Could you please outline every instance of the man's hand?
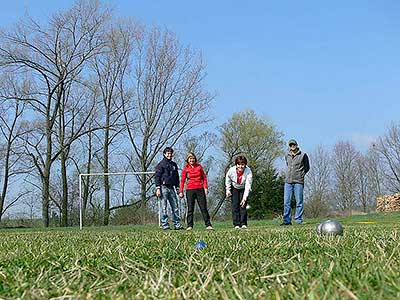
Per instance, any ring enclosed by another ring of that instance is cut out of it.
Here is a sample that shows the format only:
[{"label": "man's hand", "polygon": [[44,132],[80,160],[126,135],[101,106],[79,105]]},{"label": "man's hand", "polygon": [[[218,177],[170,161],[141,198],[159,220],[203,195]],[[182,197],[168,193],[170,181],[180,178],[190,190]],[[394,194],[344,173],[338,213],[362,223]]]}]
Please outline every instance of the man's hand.
[{"label": "man's hand", "polygon": [[179,194],[180,199],[181,198],[185,197],[184,196],[184,195],[181,191]]},{"label": "man's hand", "polygon": [[162,189],[158,188],[156,190],[156,197],[160,197],[161,195],[161,190]]},{"label": "man's hand", "polygon": [[226,194],[226,198],[228,198],[232,196],[231,192],[229,191],[227,191]]},{"label": "man's hand", "polygon": [[204,192],[207,197],[208,194],[208,188],[204,188]]},{"label": "man's hand", "polygon": [[244,197],[240,203],[240,205],[243,209],[246,205],[247,199],[245,198]]}]

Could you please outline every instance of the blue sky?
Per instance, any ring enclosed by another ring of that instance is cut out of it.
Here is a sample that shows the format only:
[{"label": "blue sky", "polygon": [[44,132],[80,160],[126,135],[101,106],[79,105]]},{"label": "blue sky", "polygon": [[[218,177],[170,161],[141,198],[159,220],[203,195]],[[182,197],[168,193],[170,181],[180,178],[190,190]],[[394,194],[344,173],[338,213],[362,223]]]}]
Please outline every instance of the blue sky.
[{"label": "blue sky", "polygon": [[[212,128],[223,123],[234,113],[248,108],[253,109],[260,115],[269,117],[279,130],[284,133],[285,139],[296,138],[302,148],[309,152],[314,150],[317,145],[331,146],[340,140],[353,141],[359,150],[365,150],[368,143],[374,138],[385,133],[391,124],[399,124],[400,100],[400,0],[374,1],[247,1],[216,1],[135,0],[119,1],[104,1],[113,6],[118,15],[132,17],[149,26],[154,25],[164,26],[174,31],[182,42],[202,51],[207,67],[206,83],[209,90],[217,93],[213,112],[216,118]],[[8,26],[28,12],[35,18],[44,17],[61,8],[69,7],[73,1],[21,1],[3,1],[0,13],[0,27]]]}]

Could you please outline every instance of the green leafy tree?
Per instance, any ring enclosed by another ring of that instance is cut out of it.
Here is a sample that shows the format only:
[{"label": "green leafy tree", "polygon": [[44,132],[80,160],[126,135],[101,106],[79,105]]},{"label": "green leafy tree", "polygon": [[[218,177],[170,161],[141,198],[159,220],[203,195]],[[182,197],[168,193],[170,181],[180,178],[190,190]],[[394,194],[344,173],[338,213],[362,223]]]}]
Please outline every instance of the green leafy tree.
[{"label": "green leafy tree", "polygon": [[248,164],[252,169],[253,173],[263,170],[272,168],[274,163],[277,158],[283,155],[283,149],[284,143],[282,138],[283,134],[277,130],[275,126],[268,118],[259,116],[252,110],[246,110],[242,112],[236,113],[226,122],[220,128],[222,143],[222,150],[225,156],[226,168],[233,164],[236,156],[240,154],[244,154],[248,160]]},{"label": "green leafy tree", "polygon": [[[222,149],[224,156],[221,172],[225,174],[229,167],[234,164],[234,160],[237,155],[242,154],[246,156],[249,166],[252,170],[254,179],[253,188],[253,192],[250,200],[255,209],[250,209],[250,216],[264,217],[264,213],[265,205],[264,201],[268,201],[263,195],[268,193],[270,197],[278,200],[279,195],[274,195],[270,192],[282,192],[276,187],[274,187],[275,183],[272,179],[276,171],[274,167],[274,163],[278,157],[282,156],[284,144],[282,137],[283,135],[268,118],[259,116],[252,110],[245,110],[245,111],[233,114],[231,118],[220,127]],[[271,185],[265,185],[262,178],[270,176]],[[218,210],[223,203],[224,195],[221,195],[221,200],[215,209]],[[224,180],[221,179],[221,190],[225,194],[224,184]],[[283,203],[283,197],[279,200]],[[215,211],[213,215],[215,215],[217,211]]]}]

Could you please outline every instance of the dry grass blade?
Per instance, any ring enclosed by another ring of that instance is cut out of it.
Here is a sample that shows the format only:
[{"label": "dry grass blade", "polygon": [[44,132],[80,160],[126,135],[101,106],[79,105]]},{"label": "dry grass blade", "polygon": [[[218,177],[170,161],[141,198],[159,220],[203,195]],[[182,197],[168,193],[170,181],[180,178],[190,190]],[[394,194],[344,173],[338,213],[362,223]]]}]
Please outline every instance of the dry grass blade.
[{"label": "dry grass blade", "polygon": [[300,272],[299,270],[295,270],[297,271],[282,273],[278,274],[274,274],[263,276],[258,277],[261,279],[271,279],[280,277],[284,277],[290,275]]},{"label": "dry grass blade", "polygon": [[358,297],[349,289],[340,281],[336,279],[335,282],[339,284],[341,289],[348,295],[351,299],[358,300]]}]

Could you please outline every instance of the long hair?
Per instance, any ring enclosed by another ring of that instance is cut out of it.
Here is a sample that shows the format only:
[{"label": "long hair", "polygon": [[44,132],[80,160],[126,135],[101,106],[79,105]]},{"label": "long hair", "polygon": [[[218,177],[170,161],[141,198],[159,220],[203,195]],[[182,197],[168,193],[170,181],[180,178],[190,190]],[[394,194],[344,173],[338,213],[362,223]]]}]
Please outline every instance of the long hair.
[{"label": "long hair", "polygon": [[193,152],[189,152],[186,157],[186,164],[189,165],[189,160],[190,158],[194,158],[195,160],[195,164],[197,164],[198,160],[197,162],[197,158],[196,156]]}]

